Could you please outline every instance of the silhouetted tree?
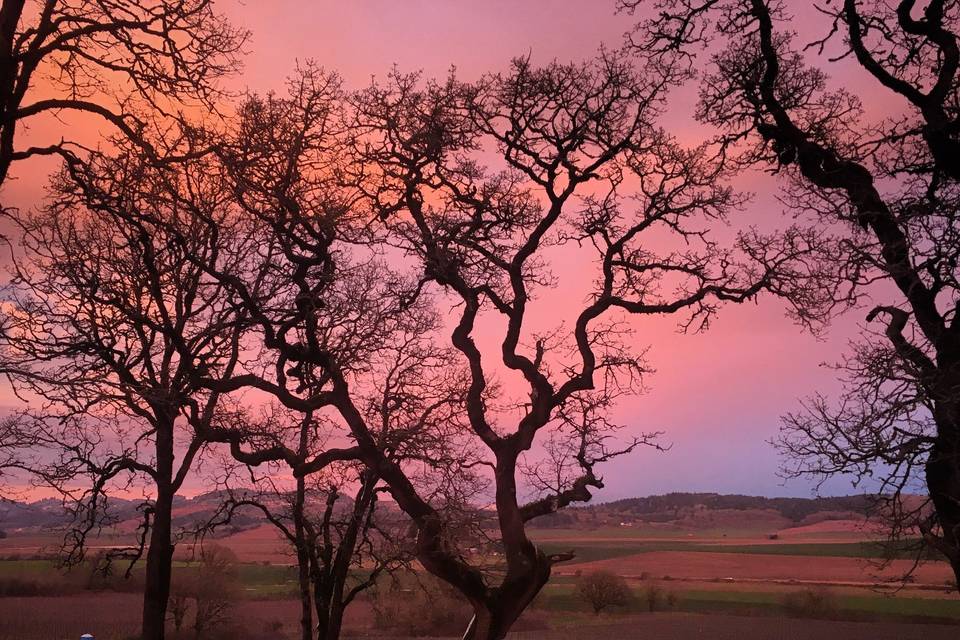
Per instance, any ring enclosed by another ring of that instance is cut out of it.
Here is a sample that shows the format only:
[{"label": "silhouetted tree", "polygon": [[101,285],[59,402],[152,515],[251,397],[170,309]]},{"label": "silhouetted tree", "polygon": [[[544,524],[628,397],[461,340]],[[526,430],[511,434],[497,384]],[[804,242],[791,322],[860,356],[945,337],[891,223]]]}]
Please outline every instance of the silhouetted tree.
[{"label": "silhouetted tree", "polygon": [[202,254],[216,249],[216,240],[197,227],[190,213],[170,207],[159,185],[171,176],[160,172],[148,175],[126,154],[115,157],[95,156],[89,163],[69,162],[56,183],[50,204],[35,212],[6,211],[7,219],[19,231],[13,251],[12,279],[5,292],[6,324],[2,339],[2,367],[19,395],[30,402],[30,439],[45,452],[36,456],[31,469],[40,481],[60,491],[75,518],[64,544],[66,564],[82,562],[87,537],[111,522],[107,492],[112,487],[146,483],[151,497],[143,506],[139,548],[128,550],[134,561],[146,550],[143,635],[147,639],[163,638],[174,541],[171,519],[174,499],[203,450],[219,403],[218,394],[196,384],[195,370],[219,371],[232,369],[240,357],[240,337],[232,308],[221,294],[220,286],[184,257],[185,251]]},{"label": "silhouetted tree", "polygon": [[[338,77],[307,65],[290,81],[287,95],[249,96],[220,138],[214,155],[157,167],[141,152],[136,162],[152,184],[160,185],[170,209],[190,212],[203,231],[167,225],[168,242],[185,251],[182,259],[220,287],[221,302],[232,311],[229,327],[235,331],[235,366],[215,368],[192,362],[190,379],[219,396],[252,388],[271,395],[288,410],[332,425],[327,436],[303,442],[285,440],[284,425],[251,419],[249,410],[225,402],[200,432],[207,442],[229,442],[232,457],[252,467],[275,462],[286,466],[298,478],[306,478],[337,461],[363,460],[373,478],[392,473],[392,483],[403,482],[439,518],[466,511],[463,491],[470,491],[469,468],[458,469],[471,458],[468,449],[460,447],[462,383],[447,351],[430,343],[440,321],[425,299],[409,295],[416,285],[379,256],[366,210],[354,207],[359,194],[340,178],[343,129],[338,129],[343,102]],[[332,619],[354,595],[336,592],[347,580],[357,544],[310,543],[306,518],[292,530],[301,570],[308,569],[323,633],[337,634],[339,621]],[[339,553],[326,577],[323,561],[311,566],[310,553]],[[215,251],[194,251],[194,234],[209,239]]]},{"label": "silhouetted tree", "polygon": [[[137,147],[94,165],[71,159],[66,168],[99,235],[87,239],[67,225],[69,247],[40,252],[53,283],[61,272],[89,305],[76,314],[58,285],[43,285],[38,319],[55,292],[57,331],[76,332],[70,317],[99,330],[76,346],[40,353],[50,362],[94,350],[95,389],[90,398],[115,400],[153,427],[135,445],[161,439],[181,415],[197,451],[210,442],[228,442],[233,458],[251,466],[280,460],[301,477],[340,461],[360,460],[416,525],[415,559],[466,597],[475,612],[466,638],[501,639],[549,579],[552,566],[573,554],[547,555],[528,538],[525,523],[591,497],[591,489],[604,486],[596,465],[652,442],[656,434],[638,434],[618,444],[609,414],[621,396],[636,392],[647,369],[625,323],[629,315],[680,314],[683,329],[705,329],[721,302],[743,302],[767,288],[783,293],[800,290],[788,267],[811,250],[808,236],[789,234],[775,242],[751,232],[725,250],[707,233],[743,200],[726,185],[727,167],[701,148],[685,149],[656,125],[668,88],[686,76],[675,67],[653,64],[639,72],[620,56],[606,54],[590,64],[535,67],[517,60],[509,74],[488,77],[476,84],[427,82],[401,74],[346,99],[336,76],[307,65],[289,83],[286,95],[248,96],[209,154],[160,167]],[[265,392],[293,413],[328,417],[344,430],[308,456],[247,420],[230,395],[249,389]],[[573,324],[534,328],[530,309],[551,282],[550,264],[581,248],[595,269],[593,281],[569,308]],[[73,409],[71,416],[91,413],[61,376],[34,370],[33,346],[51,344],[48,335],[32,336],[38,322],[24,318],[8,340],[23,355],[10,366],[23,385]],[[477,533],[494,537],[495,554],[460,534],[483,483],[473,470],[488,470],[494,486],[495,524]],[[102,247],[150,259],[108,277],[69,276],[99,256]],[[171,489],[167,475],[125,453],[109,469],[141,471]],[[503,333],[492,359],[474,333],[481,315]],[[74,457],[71,437],[88,444],[94,431],[77,419],[69,436],[49,439]],[[115,362],[144,369],[121,379],[113,396],[98,387],[118,373]],[[454,315],[450,349],[437,346],[443,309]],[[36,235],[70,221],[58,220],[19,224]],[[501,373],[522,383],[522,398],[495,383]],[[545,448],[545,464],[523,460],[536,446]],[[162,407],[170,419],[159,428],[150,419]],[[489,151],[503,166],[491,171],[482,164]],[[189,320],[172,321],[197,308],[196,335]],[[29,291],[39,287],[22,269],[17,274]],[[126,291],[142,270],[148,286]],[[170,291],[153,282],[157,274],[170,275]],[[172,261],[164,269],[152,266],[156,256]],[[156,348],[166,356],[158,363],[147,357]],[[131,236],[112,243],[107,231]]]},{"label": "silhouetted tree", "polygon": [[[640,24],[632,42],[639,48],[694,70],[697,52],[710,45],[710,67],[699,76],[702,88],[698,116],[721,130],[719,142],[728,158],[739,165],[764,168],[783,178],[788,209],[822,234],[820,265],[838,276],[822,282],[826,294],[800,304],[825,319],[835,310],[868,298],[881,300],[867,314],[868,329],[839,367],[846,385],[838,402],[817,395],[805,404],[805,411],[787,415],[779,446],[791,458],[787,472],[825,477],[843,474],[881,479],[878,493],[890,502],[883,510],[894,517],[893,537],[914,536],[918,527],[927,543],[942,552],[960,577],[960,321],[958,317],[960,241],[957,210],[960,203],[960,119],[958,85],[960,4],[944,0],[887,2],[846,0],[817,7],[824,20],[824,37],[798,50],[790,23],[794,6],[774,0],[705,0],[656,2],[653,18]],[[830,88],[827,74],[832,61],[853,60],[874,82],[878,93],[861,99],[846,87]],[[894,114],[874,124],[866,121],[861,102],[880,99],[897,108]],[[929,500],[917,505],[900,499],[901,494],[922,488]],[[804,51],[821,54],[819,66]],[[633,9],[644,3],[629,1],[623,5]]]},{"label": "silhouetted tree", "polygon": [[[357,492],[350,503],[345,505],[343,500],[345,489],[329,483],[324,489],[306,490],[307,478],[297,478],[297,488],[286,511],[272,505],[267,499],[240,494],[230,503],[231,508],[252,506],[260,510],[296,551],[299,571],[298,578],[302,602],[301,635],[304,639],[335,640],[340,637],[344,613],[356,597],[374,585],[381,576],[405,565],[409,551],[397,542],[397,523],[392,523],[376,512],[377,480],[370,472],[361,471]],[[323,498],[319,511],[308,499]]]},{"label": "silhouetted tree", "polygon": [[18,130],[45,114],[56,115],[71,111],[93,114],[153,154],[168,154],[173,150],[154,147],[147,132],[156,113],[172,113],[184,108],[211,107],[219,96],[218,81],[238,68],[238,59],[247,34],[231,26],[213,7],[212,0],[78,0],[3,0],[0,6],[0,186],[6,179],[12,162],[37,155],[62,154],[80,149],[65,127],[49,141],[27,146],[18,144]]},{"label": "silhouetted tree", "polygon": [[238,583],[236,554],[228,548],[221,545],[212,544],[201,547],[199,563],[186,585],[185,592],[193,603],[194,620],[193,625],[195,636],[200,639],[211,629],[228,621],[230,612],[237,597]]},{"label": "silhouetted tree", "polygon": [[[230,522],[235,514],[252,509],[262,514],[292,548],[297,560],[299,593],[301,602],[301,635],[302,639],[335,640],[340,637],[344,613],[356,597],[374,585],[380,577],[408,564],[410,558],[408,524],[397,514],[377,513],[377,496],[383,489],[374,475],[359,464],[332,465],[322,469],[303,470],[311,448],[331,437],[330,428],[322,429],[308,414],[299,423],[299,458],[285,469],[295,475],[295,488],[291,491],[278,482],[275,465],[268,466],[267,473],[260,475],[252,468],[238,475],[250,477],[242,488],[228,488],[229,497],[203,530],[211,532]],[[282,430],[276,424],[259,426],[264,431],[276,435]],[[354,485],[357,491],[352,498],[348,495]]]},{"label": "silhouetted tree", "polygon": [[[393,73],[387,85],[375,85],[355,97],[357,165],[366,171],[359,179],[373,208],[389,229],[389,241],[421,264],[419,290],[432,289],[456,319],[449,337],[469,374],[465,408],[471,433],[486,450],[495,485],[496,537],[503,563],[490,572],[482,559],[458,552],[429,510],[422,507],[411,488],[383,474],[397,501],[418,526],[418,559],[427,570],[459,589],[476,612],[465,638],[501,639],[549,579],[552,565],[572,554],[547,555],[527,537],[526,522],[591,497],[591,489],[604,486],[595,465],[651,442],[655,434],[638,435],[617,445],[608,413],[622,394],[636,392],[647,369],[624,321],[628,315],[683,314],[683,328],[704,329],[720,303],[745,301],[767,288],[792,286],[774,274],[809,248],[805,238],[793,235],[791,243],[738,242],[743,252],[722,248],[707,236],[710,222],[722,220],[742,200],[725,184],[726,170],[701,148],[685,149],[657,125],[668,88],[685,75],[672,66],[651,65],[639,71],[619,55],[606,54],[591,63],[534,67],[526,60],[516,60],[508,74],[490,76],[477,84],[420,82],[419,77]],[[562,308],[571,315],[570,326],[536,323],[531,318],[537,297],[549,295],[552,266],[584,247],[593,270],[592,286],[585,291],[564,290]],[[538,440],[547,443],[552,471],[522,461]],[[482,316],[485,329],[498,328],[501,340],[490,353],[475,335]],[[493,381],[502,374],[523,385],[526,397],[511,399]],[[534,499],[522,501],[524,468],[533,480]],[[493,153],[502,165],[491,171],[483,164]]]}]

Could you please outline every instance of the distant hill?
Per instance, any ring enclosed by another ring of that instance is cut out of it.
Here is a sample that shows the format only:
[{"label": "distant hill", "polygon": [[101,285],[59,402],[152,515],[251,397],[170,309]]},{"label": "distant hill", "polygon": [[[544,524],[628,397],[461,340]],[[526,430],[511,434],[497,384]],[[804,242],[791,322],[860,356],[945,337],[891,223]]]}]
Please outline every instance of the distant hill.
[{"label": "distant hill", "polygon": [[[870,496],[861,495],[809,498],[777,498],[709,493],[670,493],[580,506],[537,519],[531,523],[537,528],[587,528],[644,525],[692,529],[735,528],[767,529],[774,531],[785,528],[812,524],[826,520],[864,520],[868,514],[872,503]],[[10,534],[59,529],[69,522],[69,517],[59,500],[47,499],[33,502],[0,502],[0,531]],[[217,510],[225,496],[215,491],[189,498],[177,497],[174,507],[174,526],[188,528],[208,520]],[[142,501],[110,497],[107,506],[110,517],[120,530],[134,530],[140,521],[138,509]],[[223,534],[258,526],[265,520],[257,509],[249,508],[238,513]],[[338,508],[347,509],[351,504],[350,499],[343,495]],[[384,507],[395,510],[396,506],[384,501]],[[323,497],[315,496],[319,506]]]},{"label": "distant hill", "polygon": [[[71,517],[60,500],[50,498],[31,502],[0,501],[0,532],[7,535],[22,533],[57,530],[70,523]],[[211,520],[226,498],[226,492],[213,491],[190,498],[179,496],[175,498],[173,508],[173,524],[175,528],[189,529]],[[142,519],[139,509],[146,502],[140,498],[135,500],[111,497],[106,500],[105,511],[108,521],[120,531],[135,531]],[[266,522],[261,511],[251,507],[247,507],[236,511],[229,526],[222,529],[223,534],[235,533],[240,530],[258,526]],[[345,494],[338,502],[338,509],[350,509],[353,501]],[[318,507],[326,501],[325,495],[315,497]],[[275,507],[280,507],[280,498],[274,498]]]},{"label": "distant hill", "polygon": [[650,525],[671,525],[693,529],[735,527],[739,524],[747,525],[751,528],[768,528],[772,530],[794,526],[806,525],[825,520],[862,520],[867,517],[874,502],[869,495],[805,498],[777,498],[709,493],[669,493],[667,494],[625,499],[604,503],[581,506],[536,519],[533,524],[538,527],[549,528]]}]

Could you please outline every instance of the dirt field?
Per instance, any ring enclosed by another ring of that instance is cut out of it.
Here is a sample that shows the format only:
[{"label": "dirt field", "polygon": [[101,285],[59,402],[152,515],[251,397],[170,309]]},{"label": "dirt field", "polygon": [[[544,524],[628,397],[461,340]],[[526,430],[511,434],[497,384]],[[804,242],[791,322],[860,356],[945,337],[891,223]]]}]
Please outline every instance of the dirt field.
[{"label": "dirt field", "polygon": [[[613,571],[626,577],[639,577],[644,574],[659,579],[668,576],[675,579],[696,580],[727,579],[757,581],[790,581],[820,583],[861,583],[880,582],[901,575],[913,565],[909,560],[897,560],[882,571],[866,560],[854,558],[779,555],[775,556],[727,553],[664,551],[663,550],[556,568],[556,575],[571,575],[578,571],[602,569]],[[944,585],[952,576],[947,563],[929,563],[918,568],[915,577],[917,583]]]},{"label": "dirt field", "polygon": [[586,621],[574,629],[515,633],[508,637],[516,640],[709,640],[956,640],[958,633],[957,626],[845,622],[780,618],[753,618],[723,615],[696,615],[655,613],[636,616],[610,623],[597,622],[591,625]]},{"label": "dirt field", "polygon": [[[958,630],[956,626],[850,622],[722,615],[702,615],[678,613],[655,613],[624,616],[565,616],[563,627],[545,631],[523,631],[510,634],[512,640],[825,640],[956,640]],[[135,634],[139,613],[139,600],[135,595],[117,594],[100,594],[54,598],[0,598],[0,640],[69,640],[87,632],[93,632],[99,640],[122,640]],[[233,621],[247,639],[280,640],[294,637],[297,611],[295,601],[268,601],[247,601],[235,609]],[[367,625],[370,613],[361,604],[352,617],[348,627],[348,638],[388,638],[374,635]],[[284,625],[276,632],[271,625],[275,620]]]},{"label": "dirt field", "polygon": [[[123,640],[136,636],[139,627],[142,599],[138,594],[99,593],[53,597],[0,597],[0,640],[72,640],[84,633],[92,633],[99,640]],[[232,623],[243,632],[242,638],[278,638],[267,631],[280,624],[281,638],[295,635],[299,612],[299,603],[294,600],[245,600],[236,604],[231,614]],[[358,602],[349,610],[346,626],[351,633],[367,633],[372,619],[370,606],[363,602]]]}]

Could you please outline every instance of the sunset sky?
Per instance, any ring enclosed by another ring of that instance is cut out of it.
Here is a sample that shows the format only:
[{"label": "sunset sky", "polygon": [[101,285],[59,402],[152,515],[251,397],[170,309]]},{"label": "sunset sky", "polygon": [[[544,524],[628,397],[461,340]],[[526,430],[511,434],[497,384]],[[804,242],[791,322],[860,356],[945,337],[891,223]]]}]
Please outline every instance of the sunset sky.
[{"label": "sunset sky", "polygon": [[[777,435],[780,414],[798,407],[798,399],[815,391],[829,392],[836,387],[832,371],[819,365],[837,360],[865,313],[861,310],[838,322],[820,340],[802,332],[786,318],[778,301],[766,299],[756,304],[725,308],[705,335],[679,335],[672,319],[637,322],[637,339],[652,346],[648,360],[657,371],[648,381],[651,391],[624,404],[617,418],[637,431],[663,430],[672,449],[665,453],[643,450],[607,465],[603,471],[608,487],[598,497],[605,500],[672,491],[706,491],[771,495],[810,495],[809,481],[782,482],[777,476],[778,458],[767,440]],[[465,80],[505,68],[512,56],[530,55],[535,63],[586,59],[603,44],[617,48],[636,18],[614,14],[614,1],[489,0],[481,2],[421,0],[293,1],[249,1],[224,4],[235,23],[252,31],[243,75],[235,80],[236,89],[277,90],[298,61],[310,59],[342,75],[348,87],[362,87],[372,76],[383,77],[395,63],[403,71],[422,70],[426,76],[443,76],[453,65]],[[786,225],[774,195],[775,180],[755,174],[736,185],[757,195],[736,224]],[[49,160],[15,166],[16,181],[3,188],[5,202],[26,207],[40,199]],[[702,130],[692,119],[696,92],[694,87],[675,96],[664,124],[683,141],[697,141]],[[833,65],[835,83],[857,88],[860,95],[876,97],[867,107],[872,118],[898,108],[848,65]],[[819,33],[826,25],[798,20],[794,26],[802,35]],[[823,488],[825,493],[850,493],[850,483],[835,481]],[[38,127],[27,135],[40,135],[45,127]]]}]

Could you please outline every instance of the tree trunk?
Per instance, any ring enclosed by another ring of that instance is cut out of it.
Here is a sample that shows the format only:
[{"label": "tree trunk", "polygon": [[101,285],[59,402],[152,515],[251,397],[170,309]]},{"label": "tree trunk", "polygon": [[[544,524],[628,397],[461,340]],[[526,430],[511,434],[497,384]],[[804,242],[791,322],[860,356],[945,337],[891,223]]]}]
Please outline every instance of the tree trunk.
[{"label": "tree trunk", "polygon": [[516,589],[501,592],[497,598],[485,605],[474,606],[474,615],[464,635],[462,640],[503,640],[512,627],[527,608],[547,581],[538,579],[531,575],[529,580],[525,580],[523,585],[515,585]]},{"label": "tree trunk", "polygon": [[325,586],[322,579],[318,581],[315,576],[313,591],[314,607],[317,618],[317,640],[336,640],[337,635],[330,635],[331,629],[329,590]]},{"label": "tree trunk", "polygon": [[294,505],[294,520],[298,569],[298,583],[301,607],[301,616],[300,620],[301,632],[301,640],[312,640],[314,631],[313,627],[311,593],[310,566],[310,559],[307,547],[306,533],[304,525],[305,479],[301,477],[297,479],[296,501]]},{"label": "tree trunk", "polygon": [[936,510],[937,518],[941,526],[943,539],[943,550],[954,572],[957,589],[960,593],[960,441],[960,428],[955,424],[944,424],[938,419],[939,436],[926,465],[926,478],[929,494]]},{"label": "tree trunk", "polygon": [[475,608],[474,615],[469,624],[461,640],[470,640],[493,639],[501,637],[493,634],[495,625],[493,616],[489,610],[481,605]]},{"label": "tree trunk", "polygon": [[147,555],[146,564],[142,620],[142,640],[163,640],[164,636],[167,607],[170,592],[172,559],[174,548],[171,537],[171,522],[173,493],[168,484],[164,483],[158,490]]},{"label": "tree trunk", "polygon": [[497,514],[508,567],[503,583],[497,588],[488,592],[488,596],[481,601],[473,600],[474,616],[463,636],[464,640],[502,640],[548,581],[551,573],[551,560],[529,540],[516,498],[516,451],[503,450],[498,453],[495,473]]},{"label": "tree trunk", "polygon": [[536,560],[531,563],[529,572],[505,582],[496,591],[496,595],[484,604],[474,604],[474,616],[463,636],[464,640],[502,640],[540,592],[549,579],[551,571],[550,562],[543,553],[535,549]]},{"label": "tree trunk", "polygon": [[342,606],[339,602],[332,601],[329,613],[327,626],[325,635],[318,638],[318,640],[338,640],[342,631],[343,615],[344,611]]},{"label": "tree trunk", "polygon": [[171,584],[172,560],[174,549],[172,538],[172,504],[175,491],[173,484],[174,442],[174,417],[158,420],[156,432],[156,477],[157,494],[147,554],[142,619],[142,640],[163,640],[165,633],[166,614]]},{"label": "tree trunk", "polygon": [[6,179],[14,150],[14,138],[17,122],[15,117],[18,106],[15,100],[14,92],[18,70],[18,64],[13,55],[17,29],[25,4],[25,0],[3,0],[0,6],[0,186]]},{"label": "tree trunk", "polygon": [[531,543],[530,548],[530,558],[525,571],[508,577],[500,587],[495,590],[493,595],[483,603],[474,603],[474,616],[463,636],[464,640],[502,640],[548,582],[551,572],[551,561]]}]

